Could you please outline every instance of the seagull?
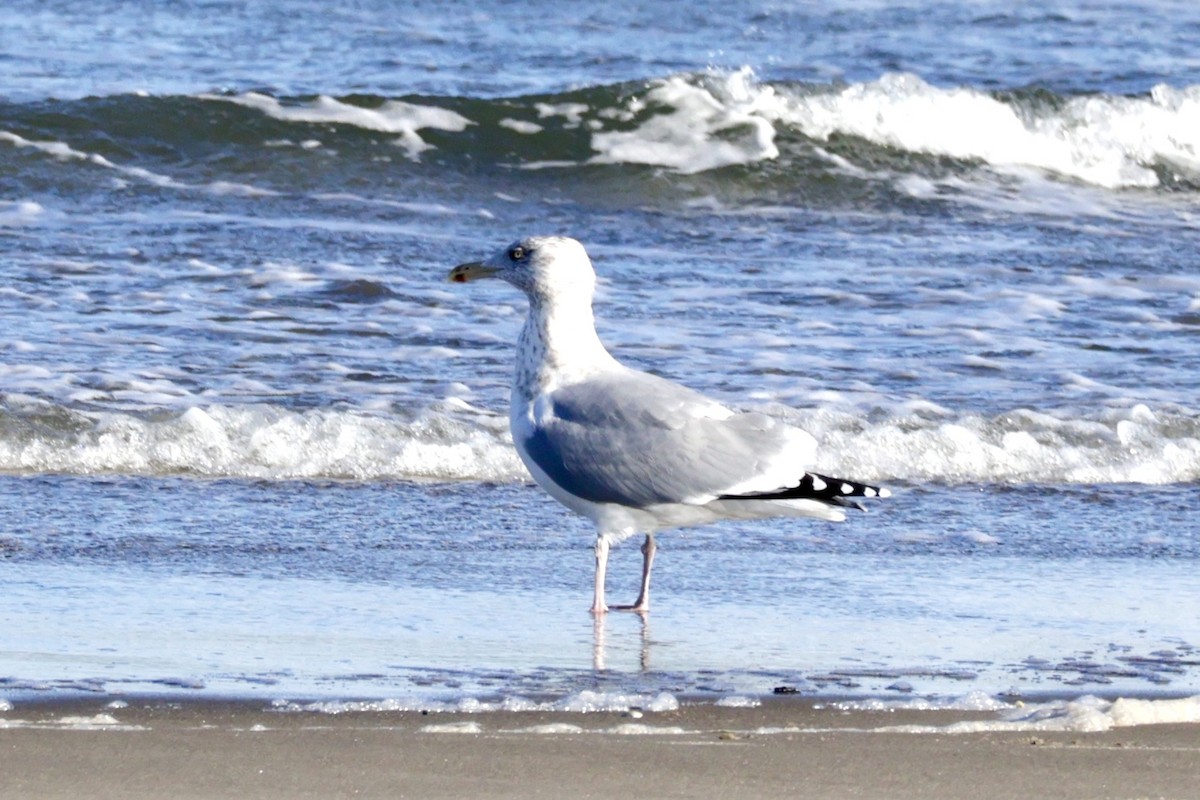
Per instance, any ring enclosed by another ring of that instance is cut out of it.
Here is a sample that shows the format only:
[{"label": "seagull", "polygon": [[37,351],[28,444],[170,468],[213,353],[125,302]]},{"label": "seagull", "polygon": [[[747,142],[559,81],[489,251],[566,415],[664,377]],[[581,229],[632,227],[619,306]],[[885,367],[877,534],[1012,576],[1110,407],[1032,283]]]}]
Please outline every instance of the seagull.
[{"label": "seagull", "polygon": [[596,333],[592,309],[596,275],[582,243],[564,236],[522,238],[486,260],[459,264],[447,274],[452,283],[497,277],[526,293],[530,308],[518,340],[510,403],[510,429],[516,450],[537,484],[564,506],[592,521],[596,528],[593,615],[606,614],[605,579],[610,547],[639,533],[644,535],[640,593],[633,605],[612,607],[644,613],[649,609],[650,576],[656,550],[655,531],[723,520],[799,516],[842,522],[846,508],[864,509],[862,499],[890,496],[889,490],[805,470],[816,452],[816,441],[809,433],[762,413],[736,411],[694,390],[658,376],[623,365],[608,352]]}]

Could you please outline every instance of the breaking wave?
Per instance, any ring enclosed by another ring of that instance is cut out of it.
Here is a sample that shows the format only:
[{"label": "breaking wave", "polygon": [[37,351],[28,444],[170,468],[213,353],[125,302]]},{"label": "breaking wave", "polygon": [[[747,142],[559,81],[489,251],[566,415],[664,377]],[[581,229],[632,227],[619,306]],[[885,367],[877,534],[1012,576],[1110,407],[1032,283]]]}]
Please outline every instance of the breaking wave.
[{"label": "breaking wave", "polygon": [[[210,478],[520,482],[529,479],[511,444],[505,417],[450,403],[427,409],[409,420],[352,410],[294,410],[272,405],[221,405],[149,412],[73,410],[47,401],[10,396],[0,403],[0,472],[11,474],[60,474],[181,475]],[[794,421],[813,433],[820,443],[819,468],[868,480],[941,483],[1044,484],[1174,483],[1200,480],[1200,418],[1181,411],[1153,411],[1142,405],[1085,416],[1055,415],[1023,409],[991,417],[907,409],[864,416],[826,410],[794,412]]]},{"label": "breaking wave", "polygon": [[[688,176],[727,168],[770,169],[773,179],[870,180],[969,174],[983,168],[1007,174],[1028,170],[1109,189],[1162,187],[1190,192],[1200,186],[1200,86],[1157,86],[1145,95],[1063,94],[1035,87],[989,92],[968,86],[938,87],[913,74],[885,74],[876,80],[842,85],[762,81],[746,70],[673,75],[651,81],[583,88],[551,95],[506,98],[345,96],[274,97],[258,92],[161,97],[137,95],[0,105],[0,163],[20,169],[28,154],[107,171],[116,178],[170,188],[202,187],[246,194],[291,191],[331,159],[343,169],[406,171],[418,163],[432,169],[573,171],[600,168],[654,168]],[[222,171],[220,177],[202,174],[214,164]]]},{"label": "breaking wave", "polygon": [[0,407],[0,472],[15,474],[57,473],[61,474],[182,475],[211,478],[383,480],[387,479],[508,481],[521,480],[525,472],[507,439],[507,421],[480,416],[468,425],[448,413],[429,412],[409,422],[348,411],[294,411],[270,405],[192,407],[186,410],[145,413],[78,411],[43,401],[11,398]]}]

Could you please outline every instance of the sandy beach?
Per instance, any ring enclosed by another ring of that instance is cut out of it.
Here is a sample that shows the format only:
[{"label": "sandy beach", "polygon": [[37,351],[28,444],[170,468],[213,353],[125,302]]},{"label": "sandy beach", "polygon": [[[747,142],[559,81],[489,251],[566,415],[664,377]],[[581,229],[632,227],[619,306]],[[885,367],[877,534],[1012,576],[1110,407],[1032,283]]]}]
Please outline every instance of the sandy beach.
[{"label": "sandy beach", "polygon": [[1146,725],[1095,733],[1059,732],[914,733],[889,730],[903,725],[941,726],[995,715],[969,712],[844,711],[803,700],[781,699],[752,709],[683,704],[679,710],[652,714],[532,712],[425,714],[413,712],[284,713],[254,702],[132,701],[116,709],[102,701],[16,705],[0,716],[0,795],[7,798],[88,797],[164,798],[395,797],[434,798],[622,797],[887,798],[1194,798],[1200,767],[1200,742],[1195,725]]}]

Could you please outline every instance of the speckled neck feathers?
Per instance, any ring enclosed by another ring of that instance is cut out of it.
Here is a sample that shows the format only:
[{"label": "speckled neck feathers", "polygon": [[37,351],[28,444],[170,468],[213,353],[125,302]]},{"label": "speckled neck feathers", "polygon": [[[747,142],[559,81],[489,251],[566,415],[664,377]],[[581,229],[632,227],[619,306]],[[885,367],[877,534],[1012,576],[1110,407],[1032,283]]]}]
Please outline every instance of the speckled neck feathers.
[{"label": "speckled neck feathers", "polygon": [[529,313],[519,338],[512,390],[513,400],[528,403],[539,395],[588,376],[598,371],[615,368],[617,363],[604,347],[596,334],[590,292],[586,296],[576,295],[544,297],[531,293]]}]

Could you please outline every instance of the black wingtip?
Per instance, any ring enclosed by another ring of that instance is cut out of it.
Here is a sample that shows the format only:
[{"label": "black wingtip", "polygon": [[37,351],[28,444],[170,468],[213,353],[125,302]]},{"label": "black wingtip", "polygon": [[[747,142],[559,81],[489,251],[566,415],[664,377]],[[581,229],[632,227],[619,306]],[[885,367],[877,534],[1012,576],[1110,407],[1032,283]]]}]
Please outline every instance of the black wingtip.
[{"label": "black wingtip", "polygon": [[887,498],[892,494],[888,489],[841,478],[835,478],[807,471],[796,486],[768,492],[733,495],[723,495],[718,499],[727,500],[813,500],[830,505],[866,509],[857,499]]}]

